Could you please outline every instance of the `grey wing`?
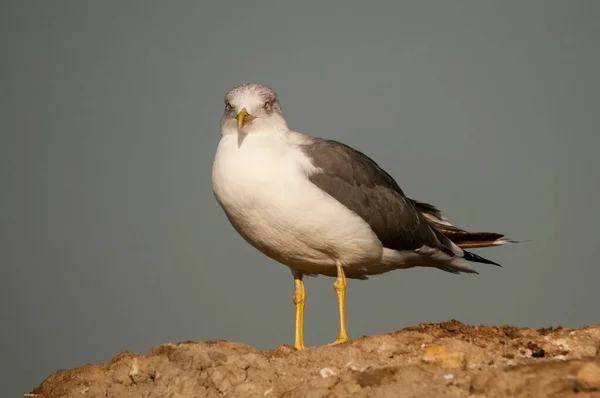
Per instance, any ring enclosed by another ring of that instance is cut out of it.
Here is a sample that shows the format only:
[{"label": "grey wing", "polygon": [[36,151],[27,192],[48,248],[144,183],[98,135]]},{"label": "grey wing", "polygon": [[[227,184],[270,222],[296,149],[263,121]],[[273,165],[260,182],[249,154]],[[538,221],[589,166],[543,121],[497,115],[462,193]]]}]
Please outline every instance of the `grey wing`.
[{"label": "grey wing", "polygon": [[394,179],[374,161],[364,154],[342,143],[336,141],[313,138],[310,143],[303,146],[304,152],[312,159],[313,165],[321,170],[309,176],[311,182],[354,212],[367,222],[385,247],[396,250],[415,250],[425,245],[434,248],[438,248],[449,254],[462,255],[461,250],[427,221],[424,215],[416,209],[414,202],[406,197]]}]

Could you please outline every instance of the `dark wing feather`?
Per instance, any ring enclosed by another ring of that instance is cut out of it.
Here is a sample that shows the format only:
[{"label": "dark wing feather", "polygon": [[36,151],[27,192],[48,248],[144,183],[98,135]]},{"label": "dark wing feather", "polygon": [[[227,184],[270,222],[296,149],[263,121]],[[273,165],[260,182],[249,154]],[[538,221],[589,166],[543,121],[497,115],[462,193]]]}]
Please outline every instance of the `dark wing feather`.
[{"label": "dark wing feather", "polygon": [[312,137],[311,142],[302,146],[304,153],[311,158],[314,165],[322,171],[309,176],[310,181],[358,215],[369,224],[385,247],[397,250],[415,250],[425,245],[440,249],[451,255],[455,254],[450,240],[432,226],[416,207],[412,200],[408,199],[393,178],[374,161],[364,154],[340,142]]},{"label": "dark wing feather", "polygon": [[505,235],[493,232],[471,232],[457,227],[451,224],[444,218],[439,210],[433,205],[408,198],[419,212],[432,217],[428,221],[440,232],[463,250],[465,259],[471,261],[499,265],[492,261],[468,252],[463,249],[470,248],[481,248],[519,242],[511,239],[504,238]]}]

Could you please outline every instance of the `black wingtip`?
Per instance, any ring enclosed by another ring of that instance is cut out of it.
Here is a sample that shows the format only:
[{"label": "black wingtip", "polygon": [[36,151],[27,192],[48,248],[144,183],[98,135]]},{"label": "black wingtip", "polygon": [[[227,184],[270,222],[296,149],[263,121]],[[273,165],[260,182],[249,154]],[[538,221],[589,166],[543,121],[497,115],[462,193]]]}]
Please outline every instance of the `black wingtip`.
[{"label": "black wingtip", "polygon": [[464,250],[463,249],[464,257],[462,257],[466,260],[479,263],[489,264],[494,265],[499,267],[503,267],[501,265],[493,261],[489,260],[471,252]]}]

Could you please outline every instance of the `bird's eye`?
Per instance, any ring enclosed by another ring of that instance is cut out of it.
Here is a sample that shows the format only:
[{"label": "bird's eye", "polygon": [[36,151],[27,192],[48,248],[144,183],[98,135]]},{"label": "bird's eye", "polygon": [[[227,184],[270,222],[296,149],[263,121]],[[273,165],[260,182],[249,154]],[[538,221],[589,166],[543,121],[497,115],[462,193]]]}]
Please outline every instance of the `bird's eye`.
[{"label": "bird's eye", "polygon": [[263,106],[264,109],[268,109],[271,108],[272,104],[272,101],[268,100],[270,101],[266,101]]},{"label": "bird's eye", "polygon": [[232,107],[231,103],[227,102],[226,105],[226,110],[229,111],[233,108]]}]

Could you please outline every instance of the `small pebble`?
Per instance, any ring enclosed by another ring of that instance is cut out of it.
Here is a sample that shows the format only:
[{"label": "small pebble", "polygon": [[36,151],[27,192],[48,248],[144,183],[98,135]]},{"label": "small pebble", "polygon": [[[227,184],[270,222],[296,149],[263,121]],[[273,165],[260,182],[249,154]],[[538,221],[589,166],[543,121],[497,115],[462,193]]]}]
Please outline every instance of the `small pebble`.
[{"label": "small pebble", "polygon": [[325,367],[320,370],[320,373],[321,377],[325,378],[336,375],[336,372],[333,370],[329,368]]}]

